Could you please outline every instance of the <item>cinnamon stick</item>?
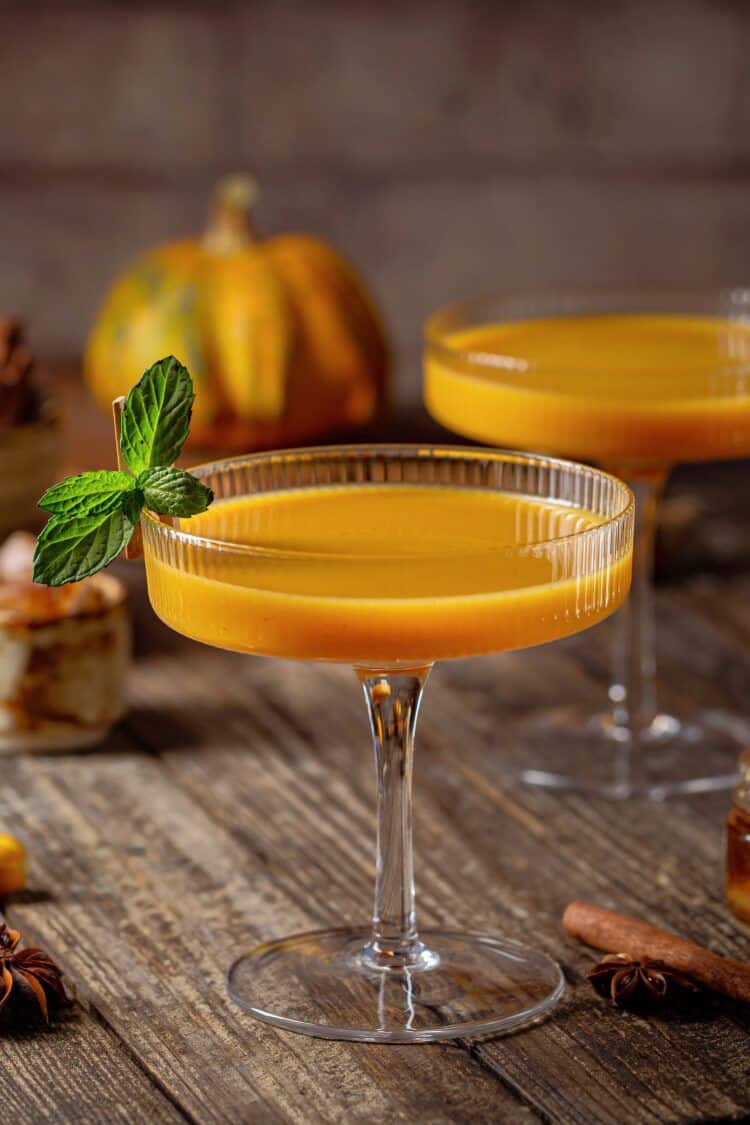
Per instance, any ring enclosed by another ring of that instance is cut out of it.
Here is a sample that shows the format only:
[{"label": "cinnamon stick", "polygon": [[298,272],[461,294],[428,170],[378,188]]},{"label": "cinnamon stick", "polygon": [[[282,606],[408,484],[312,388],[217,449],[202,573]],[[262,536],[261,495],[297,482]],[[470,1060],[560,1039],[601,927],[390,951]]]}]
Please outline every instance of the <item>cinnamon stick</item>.
[{"label": "cinnamon stick", "polygon": [[653,959],[662,961],[670,967],[685,973],[707,988],[744,1003],[750,1003],[750,964],[736,961],[716,954],[707,949],[638,919],[610,911],[593,904],[572,901],[563,914],[563,926],[568,934],[595,948],[612,953],[624,953],[637,960]]}]

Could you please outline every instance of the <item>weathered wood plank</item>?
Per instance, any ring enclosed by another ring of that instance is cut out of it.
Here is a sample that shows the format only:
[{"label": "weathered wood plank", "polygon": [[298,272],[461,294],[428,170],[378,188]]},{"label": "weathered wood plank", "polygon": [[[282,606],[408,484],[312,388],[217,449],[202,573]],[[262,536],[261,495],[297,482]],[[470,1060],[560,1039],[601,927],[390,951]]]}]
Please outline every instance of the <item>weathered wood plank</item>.
[{"label": "weathered wood plank", "polygon": [[326,921],[325,906],[297,886],[295,899],[278,873],[284,855],[267,855],[261,834],[227,831],[179,788],[152,755],[116,751],[79,758],[12,762],[9,775],[8,821],[29,843],[39,884],[64,888],[53,908],[19,905],[11,916],[21,925],[32,914],[35,927],[106,1020],[155,1079],[186,1112],[202,1121],[389,1121],[399,1117],[437,1122],[517,1119],[523,1108],[468,1052],[449,1046],[438,1050],[413,1053],[407,1048],[359,1048],[312,1041],[272,1031],[229,1006],[223,971],[243,945],[273,933],[281,920],[285,928],[300,929]]},{"label": "weathered wood plank", "polygon": [[[696,933],[690,918],[705,895],[704,924],[723,913],[704,864],[696,862],[696,832],[706,852],[717,858],[709,826],[691,831],[681,807],[657,812],[647,804],[638,809],[651,832],[629,832],[618,807],[540,793],[516,794],[485,780],[488,758],[471,725],[460,724],[461,706],[446,707],[452,692],[432,686],[422,723],[418,835],[420,900],[423,918],[502,929],[548,948],[567,963],[577,986],[589,955],[571,949],[558,928],[560,912],[570,896],[621,897],[631,910],[656,911],[656,917]],[[209,692],[223,682],[224,704],[235,717],[229,732],[210,709],[199,717],[201,744],[215,747],[212,756],[166,751],[170,771],[230,830],[246,817],[254,838],[261,834],[263,852],[280,860],[277,882],[333,918],[357,919],[355,893],[367,902],[370,870],[369,763],[361,702],[346,670],[267,664],[213,654],[193,658],[188,692]],[[719,1015],[711,1030],[638,1020],[628,1021],[602,1007],[584,985],[550,1023],[519,1036],[477,1048],[476,1053],[547,1115],[567,1120],[680,1119],[737,1114],[745,1108],[744,1028],[729,1015]],[[667,840],[685,869],[686,900],[665,903],[665,888],[644,878]],[[253,759],[238,770],[234,749],[226,749],[228,733],[232,747],[245,743]],[[158,685],[145,690],[149,707],[157,707]],[[341,873],[342,848],[348,861]]]},{"label": "weathered wood plank", "polygon": [[[28,67],[39,75],[33,106],[16,97],[6,129],[5,159],[53,168],[86,167],[94,153],[105,166],[185,176],[208,163],[332,161],[359,166],[434,167],[452,159],[474,172],[492,158],[535,169],[557,167],[664,170],[690,175],[702,170],[718,174],[748,163],[748,112],[742,51],[749,25],[743,5],[712,6],[703,0],[665,0],[654,10],[635,0],[612,10],[591,6],[578,18],[563,18],[555,6],[477,8],[418,0],[405,9],[342,3],[296,7],[263,2],[214,6],[165,0],[127,4],[87,1],[63,10],[6,5],[4,80],[9,90],[22,89]],[[57,58],[60,36],[70,44],[67,60]],[[615,66],[608,50],[614,40],[620,45]],[[66,62],[79,79],[72,89]],[[285,82],[279,90],[278,68],[284,67]]]},{"label": "weathered wood plank", "polygon": [[60,1125],[106,1125],[117,1122],[133,1123],[133,1108],[137,1106],[140,1120],[166,1125],[187,1120],[178,1108],[143,1071],[126,1046],[89,1005],[83,1004],[68,1020],[59,1022],[51,1030],[4,1033],[0,1039],[0,1119],[20,1125],[40,1125],[43,1121]]},{"label": "weathered wood plank", "polygon": [[[652,918],[737,957],[750,957],[750,932],[729,916],[721,892],[721,832],[727,797],[621,805],[517,788],[508,782],[503,741],[512,741],[513,723],[537,704],[576,697],[596,703],[602,699],[609,639],[605,628],[547,649],[437,669],[428,687],[417,756],[417,868],[422,920],[501,931],[545,948],[563,962],[570,985],[566,999],[550,1021],[513,1037],[480,1044],[421,1048],[391,1048],[328,1043],[275,1032],[234,1009],[226,998],[223,973],[239,948],[285,932],[365,918],[370,905],[373,833],[372,770],[364,709],[351,671],[244,658],[191,645],[160,627],[145,604],[138,567],[130,568],[142,658],[132,674],[132,715],[108,749],[87,756],[7,760],[2,798],[3,826],[23,837],[31,851],[33,889],[53,896],[19,898],[8,917],[60,960],[85,995],[90,1010],[75,1027],[20,1043],[3,1039],[2,1050],[27,1078],[7,1094],[19,1120],[124,1120],[134,1104],[152,1120],[329,1122],[410,1120],[444,1122],[552,1119],[568,1122],[683,1121],[738,1118],[750,1112],[746,1013],[720,1007],[694,1023],[623,1016],[596,999],[583,978],[594,955],[568,941],[558,923],[563,906],[572,897],[587,897]],[[741,707],[749,670],[747,580],[738,577],[717,591],[701,581],[658,593],[667,702],[729,700]],[[693,670],[671,679],[684,658],[685,636],[700,653]],[[32,1074],[48,1074],[56,1098],[31,1090]],[[713,684],[707,679],[715,668],[733,668],[732,683]]]},{"label": "weathered wood plank", "polygon": [[[524,799],[525,810],[537,814],[527,821],[534,839],[543,839],[551,852],[541,879],[532,860],[529,868],[543,886],[555,871],[555,858],[562,860],[556,876],[549,882],[549,893],[560,905],[580,893],[656,918],[724,952],[747,958],[750,953],[750,933],[731,917],[724,904],[722,888],[722,831],[727,795],[672,802],[662,808],[634,802],[620,808],[607,803],[530,792]],[[661,1030],[671,1052],[645,1050],[638,1072],[641,1077],[650,1073],[649,1089],[663,1095],[668,1084],[683,1082],[685,1095],[708,1114],[707,1098],[716,1099],[712,1113],[739,1113],[747,1106],[750,1071],[746,1056],[747,1015],[730,1012],[708,1023],[663,1026]],[[458,769],[470,783],[483,789],[505,813],[510,803],[501,765],[495,755],[477,752],[477,739],[460,738],[473,762],[462,762]],[[738,663],[747,677],[747,652],[726,634],[707,627],[701,631],[701,657],[711,666]],[[682,694],[711,701],[715,693],[714,684],[703,685],[699,674]],[[459,820],[478,841],[489,826],[459,812]],[[591,960],[577,949],[572,963],[563,946],[557,953],[577,974]],[[710,1076],[713,1093],[694,1084],[696,1059]],[[685,626],[686,604],[666,627],[668,635]],[[641,1032],[627,1021],[628,1039],[635,1047]],[[446,718],[446,727],[462,726],[460,712]],[[504,1047],[492,1045],[487,1052],[497,1057]],[[448,783],[447,804],[458,799]],[[737,1103],[733,1109],[724,1102],[728,1092]],[[613,1052],[619,1069],[628,1061]],[[692,1056],[693,1065],[686,1064],[686,1056]],[[697,624],[688,622],[687,633]]]}]

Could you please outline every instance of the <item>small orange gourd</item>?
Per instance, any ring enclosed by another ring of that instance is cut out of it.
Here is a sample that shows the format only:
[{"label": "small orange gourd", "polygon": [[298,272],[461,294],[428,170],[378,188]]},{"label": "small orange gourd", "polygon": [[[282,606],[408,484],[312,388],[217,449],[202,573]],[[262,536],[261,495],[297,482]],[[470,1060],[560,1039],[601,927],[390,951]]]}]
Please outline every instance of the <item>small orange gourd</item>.
[{"label": "small orange gourd", "polygon": [[25,848],[16,838],[0,832],[0,898],[15,893],[24,889],[26,885],[26,878],[27,858]]},{"label": "small orange gourd", "polygon": [[87,345],[83,366],[89,386],[103,406],[110,409],[112,399],[126,392],[140,372],[162,355],[173,354],[189,368],[197,391],[190,437],[192,445],[230,449],[251,449],[287,446],[371,420],[384,401],[389,355],[381,322],[363,282],[349,263],[322,240],[305,234],[286,234],[260,240],[252,226],[252,209],[258,193],[256,183],[248,177],[231,177],[219,183],[205,237],[158,247],[138,259],[106,296]]}]

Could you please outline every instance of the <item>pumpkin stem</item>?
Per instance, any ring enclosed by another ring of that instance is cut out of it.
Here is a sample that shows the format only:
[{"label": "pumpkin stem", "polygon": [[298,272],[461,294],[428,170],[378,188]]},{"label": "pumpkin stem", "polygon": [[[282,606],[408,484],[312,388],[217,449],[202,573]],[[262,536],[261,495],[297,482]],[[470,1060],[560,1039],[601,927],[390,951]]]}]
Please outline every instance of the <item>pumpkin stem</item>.
[{"label": "pumpkin stem", "polygon": [[226,254],[240,251],[255,241],[255,233],[252,222],[252,210],[259,194],[259,187],[257,181],[249,175],[237,174],[224,177],[216,185],[207,229],[203,241],[204,247],[211,253]]}]

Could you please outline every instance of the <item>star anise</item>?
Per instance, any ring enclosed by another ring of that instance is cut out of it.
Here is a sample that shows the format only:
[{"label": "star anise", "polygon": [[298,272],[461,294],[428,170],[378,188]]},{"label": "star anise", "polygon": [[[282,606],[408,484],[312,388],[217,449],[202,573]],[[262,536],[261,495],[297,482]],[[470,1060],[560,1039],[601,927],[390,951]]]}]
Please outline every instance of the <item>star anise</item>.
[{"label": "star anise", "polygon": [[0,1011],[16,1024],[49,1023],[49,1011],[69,1006],[70,1001],[62,981],[63,973],[47,954],[38,948],[17,949],[21,936],[19,931],[11,929],[4,923],[0,923]]},{"label": "star anise", "polygon": [[625,954],[609,954],[586,975],[594,988],[601,995],[610,999],[615,1006],[634,1011],[648,1011],[673,1001],[683,1001],[700,992],[698,985],[687,975],[659,960],[636,960]]}]

